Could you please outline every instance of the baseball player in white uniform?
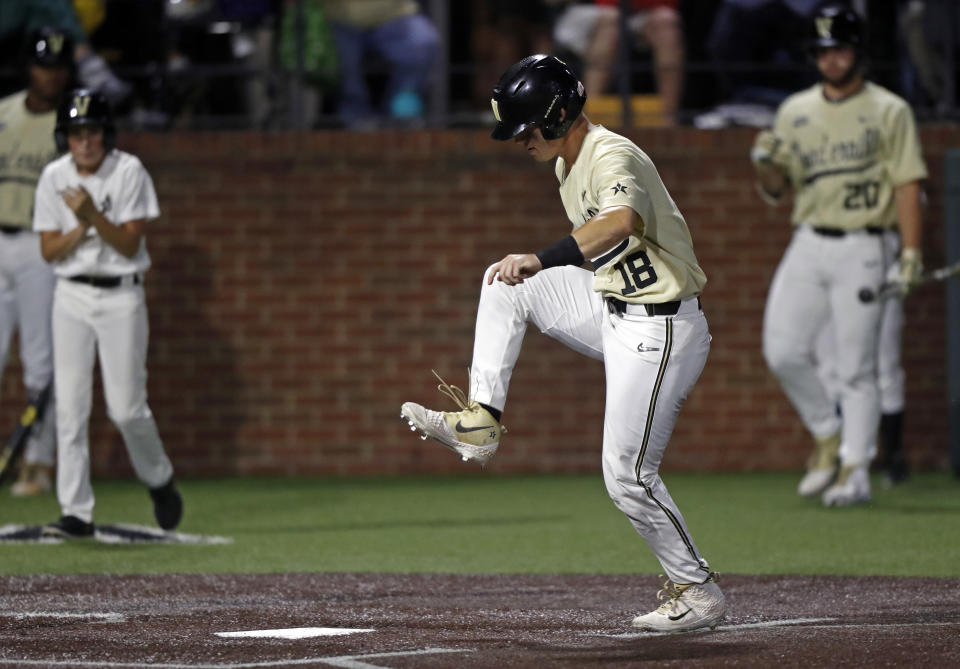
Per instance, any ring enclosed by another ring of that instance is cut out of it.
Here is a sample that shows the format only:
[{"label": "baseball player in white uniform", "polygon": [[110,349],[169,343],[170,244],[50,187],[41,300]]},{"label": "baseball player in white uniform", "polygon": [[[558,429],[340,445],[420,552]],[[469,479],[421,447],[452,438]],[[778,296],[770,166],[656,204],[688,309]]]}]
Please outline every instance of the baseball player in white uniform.
[{"label": "baseball player in white uniform", "polygon": [[[906,292],[922,273],[920,182],[926,175],[912,111],[904,100],[864,78],[862,66],[862,27],[858,14],[842,6],[821,9],[814,18],[814,49],[821,82],[786,99],[778,110],[773,130],[759,133],[751,154],[759,179],[759,193],[772,202],[780,200],[789,185],[794,188],[793,239],[773,278],[764,319],[764,357],[817,443],[797,492],[804,496],[819,495],[826,506],[844,506],[870,500],[869,464],[875,455],[881,404],[877,360],[883,304],[861,302],[857,296],[862,288],[874,289],[894,273]],[[817,335],[825,328],[832,332],[840,412],[829,396],[815,366]],[[894,265],[893,247],[902,246],[898,265]],[[894,231],[899,224],[899,242]]]},{"label": "baseball player in white uniform", "polygon": [[146,224],[160,215],[152,180],[137,157],[115,148],[115,133],[108,104],[101,94],[78,88],[70,93],[59,109],[55,134],[58,145],[70,151],[44,168],[37,187],[33,229],[40,232],[43,257],[53,264],[57,279],[53,307],[53,324],[58,443],[57,495],[62,509],[61,519],[45,527],[45,534],[67,537],[92,536],[94,499],[90,479],[88,425],[91,407],[94,360],[99,357],[108,415],[120,430],[137,477],[149,488],[158,525],[165,530],[176,527],[182,515],[182,500],[173,482],[173,468],[165,452],[146,398],[148,323],[142,278],[151,265],[144,238]]},{"label": "baseball player in white uniform", "polygon": [[[33,201],[37,181],[44,166],[59,155],[53,137],[57,107],[71,77],[73,64],[73,42],[65,32],[45,27],[32,33],[27,44],[28,88],[0,100],[0,377],[5,366],[13,333],[19,329],[19,348],[27,393],[33,403],[53,381],[51,319],[54,279],[51,269],[41,256],[39,238],[32,230]],[[56,432],[53,403],[50,398],[38,423],[34,424],[26,446],[23,465],[11,491],[14,496],[30,496],[48,493],[52,487]]]},{"label": "baseball player in white uniform", "polygon": [[[581,112],[586,96],[583,86],[563,62],[549,55],[527,56],[508,70],[495,88],[492,103],[498,123],[491,136],[498,140],[512,140],[540,163],[555,159],[562,200],[574,233],[537,253],[509,255],[487,269],[482,285],[477,316],[469,396],[444,383],[440,387],[460,404],[461,411],[438,412],[407,402],[400,411],[412,427],[459,453],[463,459],[486,463],[496,452],[502,431],[500,420],[513,370],[528,323],[579,352],[606,365],[606,404],[602,445],[602,468],[608,493],[654,552],[670,581],[657,595],[663,602],[654,612],[634,618],[633,626],[648,630],[676,632],[716,626],[726,613],[724,597],[706,560],[702,557],[681,514],[657,471],[682,405],[703,370],[711,340],[699,295],[707,279],[696,261],[689,230],[648,156],[629,140],[591,123]],[[592,259],[594,272],[581,268],[585,258]]]}]

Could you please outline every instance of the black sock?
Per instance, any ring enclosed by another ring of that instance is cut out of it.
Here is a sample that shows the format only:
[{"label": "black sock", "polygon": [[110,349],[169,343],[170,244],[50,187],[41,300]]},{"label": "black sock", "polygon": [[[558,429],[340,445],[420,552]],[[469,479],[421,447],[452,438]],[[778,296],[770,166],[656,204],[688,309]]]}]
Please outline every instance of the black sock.
[{"label": "black sock", "polygon": [[902,444],[904,413],[901,411],[896,413],[888,413],[882,414],[880,422],[880,437],[884,458],[888,463],[896,457],[902,456]]},{"label": "black sock", "polygon": [[488,405],[481,403],[478,404],[486,410],[500,423],[502,412]]}]

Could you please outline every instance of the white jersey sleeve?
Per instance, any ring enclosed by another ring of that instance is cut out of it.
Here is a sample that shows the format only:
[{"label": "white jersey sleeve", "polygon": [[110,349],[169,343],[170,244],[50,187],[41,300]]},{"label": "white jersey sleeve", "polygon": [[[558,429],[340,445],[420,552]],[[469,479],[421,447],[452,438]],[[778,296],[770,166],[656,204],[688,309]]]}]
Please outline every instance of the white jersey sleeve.
[{"label": "white jersey sleeve", "polygon": [[158,201],[153,182],[149,174],[138,158],[131,155],[130,159],[124,167],[122,191],[125,197],[121,200],[119,208],[113,218],[116,222],[121,223],[136,220],[150,220],[158,218],[160,214]]},{"label": "white jersey sleeve", "polygon": [[913,113],[908,104],[904,103],[893,108],[890,114],[891,118],[889,125],[889,148],[887,158],[887,170],[893,185],[897,186],[927,178],[927,172],[921,150],[921,146]]}]

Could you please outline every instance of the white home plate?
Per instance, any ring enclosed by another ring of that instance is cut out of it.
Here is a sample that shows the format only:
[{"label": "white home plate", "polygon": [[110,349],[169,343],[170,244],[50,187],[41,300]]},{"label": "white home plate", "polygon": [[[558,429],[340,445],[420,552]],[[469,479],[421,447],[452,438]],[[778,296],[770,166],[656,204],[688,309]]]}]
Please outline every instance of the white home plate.
[{"label": "white home plate", "polygon": [[215,633],[216,636],[228,638],[250,637],[265,638],[299,639],[322,636],[337,636],[376,631],[374,629],[350,628],[307,627],[303,628],[297,628],[224,632]]}]

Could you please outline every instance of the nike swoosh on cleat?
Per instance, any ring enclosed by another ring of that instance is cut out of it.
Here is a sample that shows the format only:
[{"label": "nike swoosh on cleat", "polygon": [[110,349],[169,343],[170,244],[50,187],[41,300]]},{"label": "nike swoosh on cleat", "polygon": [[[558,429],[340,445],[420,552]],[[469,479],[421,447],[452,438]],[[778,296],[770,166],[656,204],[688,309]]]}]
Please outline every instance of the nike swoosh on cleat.
[{"label": "nike swoosh on cleat", "polygon": [[674,621],[678,621],[685,617],[691,610],[692,609],[688,609],[688,610],[681,614],[676,616],[668,616],[669,620]]},{"label": "nike swoosh on cleat", "polygon": [[461,421],[458,420],[458,422],[455,427],[456,431],[461,433],[465,433],[482,430],[495,428],[496,427],[492,425],[486,426],[482,426],[469,428],[462,425]]}]

